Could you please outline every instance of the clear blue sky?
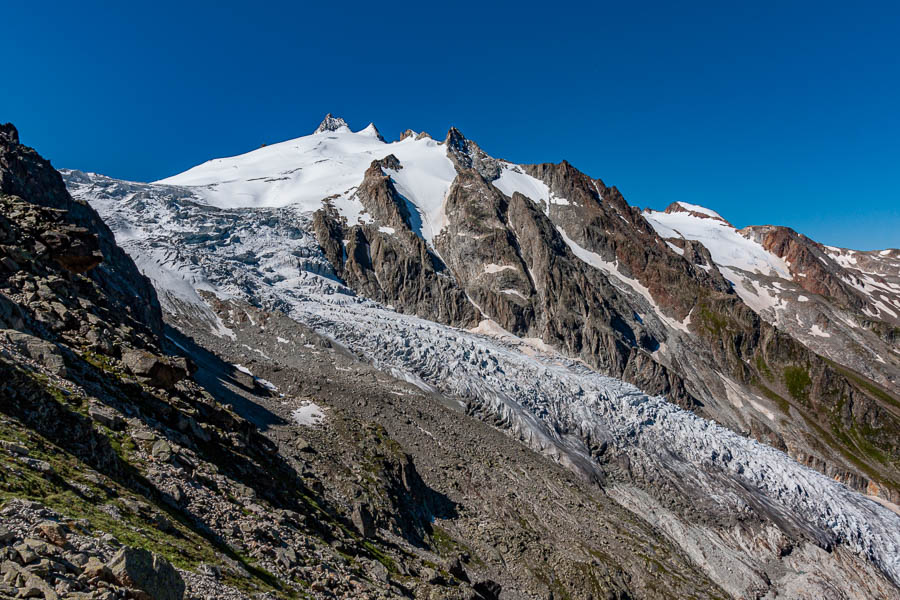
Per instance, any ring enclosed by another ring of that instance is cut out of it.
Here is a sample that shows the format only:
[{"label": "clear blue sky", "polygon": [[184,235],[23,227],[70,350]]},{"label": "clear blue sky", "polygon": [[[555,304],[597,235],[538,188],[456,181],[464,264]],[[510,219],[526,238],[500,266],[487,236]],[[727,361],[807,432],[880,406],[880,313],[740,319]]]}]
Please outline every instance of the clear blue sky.
[{"label": "clear blue sky", "polygon": [[570,161],[582,170],[620,188],[633,206],[660,208],[677,199],[713,207],[737,225],[788,224],[822,242],[864,249],[900,246],[900,2],[658,2],[570,3],[420,2],[283,2],[182,2],[5,2],[2,10],[0,120],[15,122],[25,143],[34,146],[57,165],[146,181],[174,174],[210,158],[231,155],[310,132],[327,111],[343,116],[354,129],[373,121],[390,140],[408,127],[442,137],[453,124],[493,155],[519,162]]}]

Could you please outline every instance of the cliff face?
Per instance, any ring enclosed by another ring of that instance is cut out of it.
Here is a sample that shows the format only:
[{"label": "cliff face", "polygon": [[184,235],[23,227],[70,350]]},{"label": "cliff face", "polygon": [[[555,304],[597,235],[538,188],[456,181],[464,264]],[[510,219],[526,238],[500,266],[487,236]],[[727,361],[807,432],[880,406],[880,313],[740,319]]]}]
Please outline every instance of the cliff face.
[{"label": "cliff face", "polygon": [[[137,269],[131,259],[117,246],[112,232],[88,203],[73,200],[67,191],[59,173],[34,150],[19,144],[18,133],[12,124],[0,125],[0,193],[24,199],[32,206],[47,209],[44,214],[60,210],[58,220],[61,225],[52,232],[47,231],[39,241],[67,270],[77,272],[89,271],[88,277],[107,291],[121,309],[128,311],[157,337],[163,331],[159,303],[152,285]],[[96,238],[96,242],[78,241],[85,235]]]},{"label": "cliff face", "polygon": [[375,225],[348,224],[332,209],[325,208],[316,213],[313,225],[319,245],[323,248],[338,276],[360,294],[387,304],[396,305],[406,312],[461,327],[470,327],[477,324],[477,313],[441,260],[412,229],[413,217],[410,208],[384,172],[384,168],[400,168],[399,162],[392,156],[374,161],[366,172],[356,194],[362,204],[375,218]]}]

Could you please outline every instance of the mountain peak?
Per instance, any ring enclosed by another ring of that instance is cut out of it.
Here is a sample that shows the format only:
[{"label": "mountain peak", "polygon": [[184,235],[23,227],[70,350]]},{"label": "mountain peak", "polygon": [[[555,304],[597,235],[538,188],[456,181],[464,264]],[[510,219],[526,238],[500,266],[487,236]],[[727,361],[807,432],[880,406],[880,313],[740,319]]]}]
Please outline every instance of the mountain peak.
[{"label": "mountain peak", "polygon": [[[374,137],[383,142],[386,141],[385,140],[377,128],[374,124],[375,123],[371,123],[362,130],[357,133],[367,135]],[[342,120],[338,119],[342,122]]]},{"label": "mountain peak", "polygon": [[710,209],[701,206],[679,201],[671,203],[664,212],[669,214],[682,212],[698,218],[719,220],[729,225],[732,225],[718,213]]},{"label": "mountain peak", "polygon": [[18,144],[19,142],[18,131],[12,123],[7,123],[4,125],[0,124],[0,139],[6,140],[9,144]]},{"label": "mountain peak", "polygon": [[343,128],[349,129],[349,127],[345,120],[339,117],[335,117],[329,112],[314,132],[314,134],[337,131]]},{"label": "mountain peak", "polygon": [[474,168],[483,177],[489,181],[493,181],[500,177],[500,161],[490,156],[481,149],[476,142],[468,139],[455,127],[451,127],[443,143],[447,149],[448,155],[458,167],[467,169]]},{"label": "mountain peak", "polygon": [[455,127],[451,127],[449,130],[444,143],[451,148],[456,148],[462,151],[466,151],[466,147],[468,141],[464,135]]}]

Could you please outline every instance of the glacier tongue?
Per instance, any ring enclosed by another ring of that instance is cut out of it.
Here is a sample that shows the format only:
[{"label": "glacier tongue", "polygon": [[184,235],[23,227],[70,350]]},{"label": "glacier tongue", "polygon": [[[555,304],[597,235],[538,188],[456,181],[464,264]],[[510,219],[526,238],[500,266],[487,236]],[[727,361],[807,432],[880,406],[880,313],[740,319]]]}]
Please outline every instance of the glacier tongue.
[{"label": "glacier tongue", "polygon": [[[869,557],[897,582],[900,575],[900,517],[876,503],[810,469],[801,466],[781,452],[707,421],[660,398],[647,396],[629,384],[597,374],[579,364],[554,356],[528,356],[495,340],[390,311],[345,297],[338,301],[323,296],[293,305],[289,314],[357,352],[381,368],[408,371],[442,391],[490,409],[522,439],[534,448],[580,469],[595,470],[585,440],[605,441],[639,461],[653,461],[663,468],[684,473],[708,495],[739,512],[753,506],[766,508],[768,517],[801,522],[820,543],[839,542]],[[723,477],[736,485],[722,486]]]},{"label": "glacier tongue", "polygon": [[754,515],[801,530],[821,544],[840,543],[871,560],[896,583],[900,584],[900,515],[797,463],[781,452],[738,435],[623,382],[603,376],[558,355],[524,352],[514,344],[390,311],[372,301],[355,296],[335,280],[309,229],[305,202],[282,208],[239,209],[210,207],[208,190],[128,183],[70,172],[65,175],[72,194],[93,203],[114,230],[121,244],[134,257],[146,257],[140,263],[154,283],[186,302],[197,300],[186,293],[183,281],[284,313],[326,335],[386,371],[406,375],[444,393],[462,399],[470,412],[490,415],[527,444],[588,475],[603,477],[603,468],[593,456],[612,454],[628,458],[638,471],[670,473],[701,496],[734,513]]}]

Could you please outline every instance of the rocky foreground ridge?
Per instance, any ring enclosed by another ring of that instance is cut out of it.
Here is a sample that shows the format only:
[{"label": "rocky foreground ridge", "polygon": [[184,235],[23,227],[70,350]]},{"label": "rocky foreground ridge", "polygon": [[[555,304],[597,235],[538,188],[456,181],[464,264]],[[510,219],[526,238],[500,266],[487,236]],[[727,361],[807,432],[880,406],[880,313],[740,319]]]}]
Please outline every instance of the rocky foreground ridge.
[{"label": "rocky foreground ridge", "polygon": [[[662,238],[650,245],[663,264],[647,263],[645,280],[591,246],[589,232],[547,217],[588,193],[608,200],[595,227],[631,227],[605,243],[632,250],[654,231],[618,194],[567,166],[519,167],[557,186],[544,205],[505,184],[510,165],[491,158],[456,131],[443,144],[419,135],[407,138],[447,156],[454,170],[445,206],[446,226],[432,236],[414,197],[414,160],[386,156],[367,166],[354,192],[369,216],[350,224],[341,196],[312,213],[289,206],[232,207],[211,205],[197,188],[132,183],[67,172],[68,187],[99,209],[114,231],[130,231],[122,253],[91,206],[68,195],[58,174],[6,125],[0,133],[0,190],[3,202],[0,429],[3,595],[26,597],[197,597],[432,598],[897,597],[900,516],[764,446],[584,366],[623,376],[700,414],[731,395],[697,394],[695,379],[665,349],[696,343],[707,358],[717,356],[697,334],[693,309],[682,317],[644,284],[652,272],[695,287],[665,286],[670,294],[703,292],[733,306],[742,305],[703,247],[685,242],[699,262],[680,260]],[[746,334],[725,322],[715,334],[726,357]],[[865,405],[865,386],[837,378],[855,405]],[[313,142],[353,134],[333,118]],[[785,432],[802,406],[817,419],[816,404],[787,401]],[[789,338],[784,353],[793,360],[821,360]],[[762,363],[773,372],[783,364],[777,356]],[[759,318],[748,308],[743,318],[757,329]],[[361,135],[383,144],[374,128]]]}]

